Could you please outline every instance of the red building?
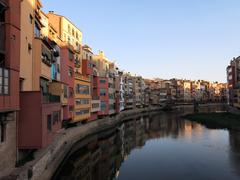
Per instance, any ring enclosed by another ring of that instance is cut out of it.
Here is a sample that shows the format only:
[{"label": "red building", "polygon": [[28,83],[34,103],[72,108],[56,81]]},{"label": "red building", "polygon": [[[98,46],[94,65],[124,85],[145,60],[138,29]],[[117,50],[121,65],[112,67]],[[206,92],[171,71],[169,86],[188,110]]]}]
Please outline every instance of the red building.
[{"label": "red building", "polygon": [[16,162],[16,128],[17,116],[19,108],[19,80],[20,48],[20,12],[21,10],[20,5],[21,1],[19,0],[11,1],[13,0],[0,0],[0,160],[0,177],[6,173],[8,173],[7,170],[13,168]]},{"label": "red building", "polygon": [[74,103],[74,61],[75,61],[74,57],[74,53],[72,49],[70,47],[66,46],[61,48],[61,81],[64,85],[64,95],[66,99],[66,100],[63,105],[63,121],[70,121],[73,119]]},{"label": "red building", "polygon": [[54,98],[49,95],[47,99],[43,97],[41,92],[37,91],[36,92],[32,91],[33,92],[21,92],[21,107],[22,107],[20,115],[21,123],[19,123],[19,142],[18,142],[20,150],[39,149],[45,147],[51,143],[54,137],[57,132],[61,127],[61,109],[60,98]]}]

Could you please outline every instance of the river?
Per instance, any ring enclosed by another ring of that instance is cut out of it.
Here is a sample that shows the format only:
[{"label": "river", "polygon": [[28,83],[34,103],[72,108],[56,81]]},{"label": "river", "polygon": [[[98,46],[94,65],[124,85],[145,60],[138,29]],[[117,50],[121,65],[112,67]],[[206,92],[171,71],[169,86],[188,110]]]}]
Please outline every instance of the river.
[{"label": "river", "polygon": [[[177,110],[173,112],[162,112],[140,116],[132,119],[114,128],[90,136],[85,139],[78,142],[73,148],[72,152],[64,161],[52,178],[54,180],[154,180],[169,180],[173,179],[190,180],[235,180],[240,179],[240,132],[220,129],[209,129],[200,124],[186,120],[181,118],[181,115],[191,112],[192,108],[186,108]],[[219,107],[207,107],[200,110],[210,112],[223,109]]]}]

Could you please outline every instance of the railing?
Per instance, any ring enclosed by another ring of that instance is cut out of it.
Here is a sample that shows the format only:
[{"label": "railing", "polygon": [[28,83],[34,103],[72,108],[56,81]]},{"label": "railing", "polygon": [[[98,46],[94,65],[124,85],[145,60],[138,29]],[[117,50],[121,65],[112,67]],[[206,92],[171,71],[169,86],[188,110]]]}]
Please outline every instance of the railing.
[{"label": "railing", "polygon": [[45,94],[42,96],[43,102],[44,103],[60,103],[61,101],[60,100],[60,96],[49,94]]},{"label": "railing", "polygon": [[6,36],[5,31],[5,24],[1,22],[0,23],[0,52],[3,52],[1,53],[5,52],[5,40]]}]

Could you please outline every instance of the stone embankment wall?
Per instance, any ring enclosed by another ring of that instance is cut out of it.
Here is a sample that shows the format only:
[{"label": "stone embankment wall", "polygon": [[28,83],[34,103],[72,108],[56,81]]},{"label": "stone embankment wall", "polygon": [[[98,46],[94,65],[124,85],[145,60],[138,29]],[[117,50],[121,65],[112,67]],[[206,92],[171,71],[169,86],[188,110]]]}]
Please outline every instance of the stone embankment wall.
[{"label": "stone embankment wall", "polygon": [[75,143],[88,136],[95,133],[108,129],[117,125],[117,124],[127,120],[132,117],[144,113],[161,110],[161,108],[152,107],[150,108],[145,108],[125,111],[113,117],[108,117],[91,122],[84,125],[62,130],[57,134],[52,144],[46,148],[38,151],[34,154],[35,159],[33,161],[29,162],[23,166],[15,169],[13,173],[9,176],[3,179],[20,180],[29,180],[27,179],[36,180],[46,180],[50,179],[67,154],[71,149]]}]

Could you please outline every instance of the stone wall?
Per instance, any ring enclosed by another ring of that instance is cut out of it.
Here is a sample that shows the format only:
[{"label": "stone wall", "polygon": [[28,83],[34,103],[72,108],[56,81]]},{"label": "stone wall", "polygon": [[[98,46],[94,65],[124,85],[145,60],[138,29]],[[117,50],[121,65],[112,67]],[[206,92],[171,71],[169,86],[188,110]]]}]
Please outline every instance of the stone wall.
[{"label": "stone wall", "polygon": [[[0,143],[0,177],[10,173],[15,167],[16,159],[16,113],[14,112],[12,113],[8,113],[6,121],[6,138],[4,142]],[[1,134],[1,129],[0,132]],[[0,115],[1,117],[1,113]]]}]

